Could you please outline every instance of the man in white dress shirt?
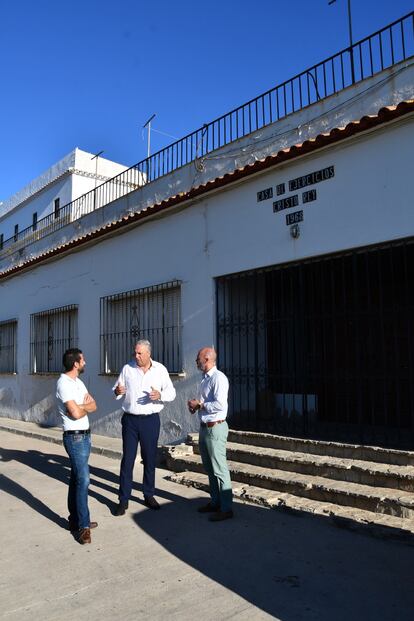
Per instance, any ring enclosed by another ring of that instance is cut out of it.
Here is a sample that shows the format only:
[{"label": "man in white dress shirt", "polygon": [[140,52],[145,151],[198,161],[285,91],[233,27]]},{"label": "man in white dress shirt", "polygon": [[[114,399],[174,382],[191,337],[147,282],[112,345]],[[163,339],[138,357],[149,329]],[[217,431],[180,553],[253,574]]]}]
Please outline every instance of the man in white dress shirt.
[{"label": "man in white dress shirt", "polygon": [[158,440],[160,429],[160,418],[159,414],[164,407],[164,403],[171,402],[175,399],[176,393],[168,372],[165,366],[151,359],[151,343],[146,340],[138,340],[134,348],[135,356],[133,360],[124,366],[113,389],[117,399],[124,398],[123,404],[122,429],[123,451],[120,473],[119,502],[115,514],[119,516],[124,515],[127,508],[132,489],[133,469],[139,442],[144,468],[143,483],[144,503],[151,509],[157,510],[161,507],[154,497],[155,491],[155,472]]},{"label": "man in white dress shirt", "polygon": [[228,433],[227,415],[229,382],[225,374],[218,370],[216,366],[216,353],[213,348],[205,347],[198,352],[196,363],[199,370],[203,372],[203,377],[200,385],[198,397],[188,400],[188,407],[191,415],[198,411],[200,422],[199,446],[203,464],[209,478],[211,501],[197,510],[201,513],[211,513],[209,520],[213,522],[233,518],[232,501],[232,489],[230,475],[226,459],[226,445]]}]

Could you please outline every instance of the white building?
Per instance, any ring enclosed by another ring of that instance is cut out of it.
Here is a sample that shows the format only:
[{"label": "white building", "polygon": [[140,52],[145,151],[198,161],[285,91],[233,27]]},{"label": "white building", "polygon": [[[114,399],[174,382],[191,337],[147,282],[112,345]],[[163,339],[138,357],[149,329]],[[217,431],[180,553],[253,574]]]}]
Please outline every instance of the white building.
[{"label": "white building", "polygon": [[109,160],[100,155],[94,155],[76,148],[18,192],[0,204],[0,246],[4,253],[8,250],[9,255],[16,251],[17,247],[22,247],[66,223],[78,219],[86,213],[102,206],[105,199],[99,192],[99,186],[105,184],[107,194],[118,190],[118,194],[128,192],[142,184],[143,176],[135,175],[127,180],[119,181],[119,175],[126,171],[128,167]]},{"label": "white building", "polygon": [[54,387],[63,349],[79,345],[87,358],[87,383],[99,406],[92,425],[99,434],[119,435],[120,410],[110,391],[117,371],[128,358],[135,338],[149,338],[153,343],[154,357],[168,366],[177,388],[177,400],[163,411],[161,442],[173,442],[198,427],[184,405],[199,383],[194,359],[200,346],[216,344],[220,364],[231,380],[230,418],[233,427],[288,434],[414,447],[414,338],[413,313],[414,217],[412,194],[414,119],[414,77],[412,15],[402,58],[394,58],[389,67],[367,72],[363,63],[364,44],[356,44],[354,59],[361,58],[354,66],[357,82],[348,86],[349,51],[340,54],[345,69],[342,87],[334,86],[335,68],[331,59],[200,130],[141,163],[101,187],[94,206],[43,236],[8,245],[0,254],[0,415],[51,424],[55,422]]}]

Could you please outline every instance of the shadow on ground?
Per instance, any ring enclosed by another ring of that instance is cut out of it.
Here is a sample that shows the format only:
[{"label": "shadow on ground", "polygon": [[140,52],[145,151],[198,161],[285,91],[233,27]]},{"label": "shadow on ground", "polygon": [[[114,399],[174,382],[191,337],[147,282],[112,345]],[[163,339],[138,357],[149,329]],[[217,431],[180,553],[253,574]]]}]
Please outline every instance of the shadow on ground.
[{"label": "shadow on ground", "polygon": [[[0,456],[2,462],[16,461],[56,480],[68,485],[70,473],[70,463],[68,457],[55,454],[45,453],[35,450],[22,451],[5,449],[0,446]],[[107,506],[112,514],[117,506],[117,499],[119,479],[118,475],[110,471],[90,465],[90,481],[89,496],[95,499],[102,504]],[[0,475],[0,489],[20,499],[42,515],[63,528],[67,527],[66,519],[53,512],[43,503],[24,488],[4,475]],[[143,496],[134,494],[130,501],[144,505]],[[95,488],[99,488],[113,494],[113,500],[98,492]],[[142,491],[142,486],[134,481],[133,490],[137,492]],[[172,499],[175,497],[167,492],[159,494],[166,499]]]},{"label": "shadow on ground", "polygon": [[[414,557],[413,548],[394,542],[377,540],[360,534],[337,529],[323,519],[309,516],[294,515],[240,503],[235,503],[235,518],[221,523],[210,523],[207,515],[197,513],[196,508],[207,500],[200,491],[200,499],[187,499],[165,490],[157,490],[157,496],[165,500],[161,511],[142,510],[134,513],[136,505],[130,502],[130,513],[124,519],[133,518],[137,526],[137,536],[142,530],[173,556],[209,579],[229,590],[259,609],[283,621],[313,620],[318,621],[395,621],[411,621],[414,608]],[[25,451],[0,449],[2,461],[14,460],[67,485],[69,477],[69,461],[67,457],[33,450]],[[118,475],[110,471],[91,466],[91,496],[112,510],[117,500]],[[18,483],[2,474],[0,484],[3,491],[16,497],[60,527],[66,527],[66,521]],[[112,501],[94,488],[100,488],[113,495]],[[132,501],[142,504],[142,496],[133,495]]]},{"label": "shadow on ground", "polygon": [[197,513],[196,509],[206,499],[188,500],[177,496],[176,502],[165,504],[161,512],[141,511],[133,515],[137,525],[173,555],[199,572],[237,594],[258,608],[283,621],[296,621],[303,619],[322,621],[362,620],[366,621],[411,620],[414,601],[412,586],[414,550],[396,542],[379,541],[363,535],[337,529],[323,519],[306,515],[294,515],[245,504],[235,503],[235,519],[217,523],[208,522],[208,515]]}]

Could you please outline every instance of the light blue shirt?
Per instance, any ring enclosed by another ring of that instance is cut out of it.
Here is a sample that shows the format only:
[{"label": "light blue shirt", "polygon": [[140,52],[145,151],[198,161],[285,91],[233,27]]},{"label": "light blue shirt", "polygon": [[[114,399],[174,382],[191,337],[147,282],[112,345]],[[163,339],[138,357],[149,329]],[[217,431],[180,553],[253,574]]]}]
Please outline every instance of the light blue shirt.
[{"label": "light blue shirt", "polygon": [[203,408],[197,411],[201,422],[212,422],[226,419],[228,410],[228,397],[229,383],[225,374],[220,371],[214,366],[204,375],[200,385],[199,394],[199,399],[203,404]]}]

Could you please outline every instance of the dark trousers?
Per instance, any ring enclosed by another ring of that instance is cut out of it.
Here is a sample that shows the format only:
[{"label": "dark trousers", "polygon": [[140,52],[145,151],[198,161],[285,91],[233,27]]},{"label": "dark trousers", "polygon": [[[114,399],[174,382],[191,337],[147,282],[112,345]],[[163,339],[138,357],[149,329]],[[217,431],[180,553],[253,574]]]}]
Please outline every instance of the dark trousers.
[{"label": "dark trousers", "polygon": [[121,463],[120,477],[119,500],[125,503],[129,500],[132,488],[133,472],[134,463],[137,455],[138,443],[140,443],[141,453],[144,468],[143,481],[143,492],[146,497],[155,495],[155,472],[157,452],[157,446],[160,429],[160,418],[158,412],[148,416],[124,413],[122,420],[123,455]]}]

